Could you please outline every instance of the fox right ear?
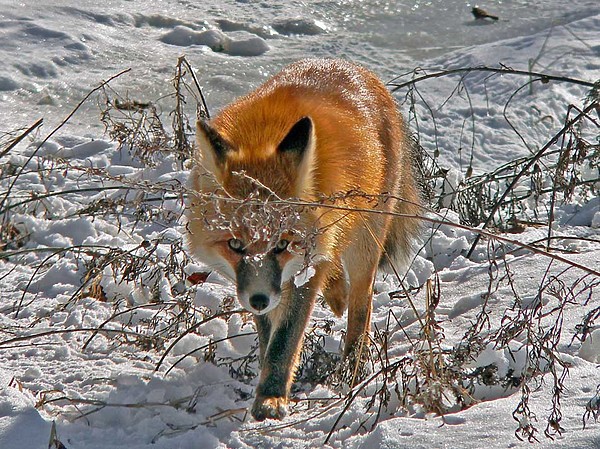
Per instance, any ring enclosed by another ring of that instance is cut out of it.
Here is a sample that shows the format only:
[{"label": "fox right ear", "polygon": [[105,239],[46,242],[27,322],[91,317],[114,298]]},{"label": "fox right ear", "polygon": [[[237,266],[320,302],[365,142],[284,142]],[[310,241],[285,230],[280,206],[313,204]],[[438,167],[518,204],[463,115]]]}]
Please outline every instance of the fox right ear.
[{"label": "fox right ear", "polygon": [[200,119],[196,124],[197,131],[196,136],[198,151],[198,155],[199,161],[205,169],[216,175],[220,172],[225,163],[227,154],[231,151],[230,145],[225,141],[221,135],[204,120]]},{"label": "fox right ear", "polygon": [[313,139],[313,127],[312,120],[308,117],[303,117],[293,125],[284,139],[280,143],[277,150],[281,153],[295,153],[302,157],[304,152],[310,151],[310,146]]}]

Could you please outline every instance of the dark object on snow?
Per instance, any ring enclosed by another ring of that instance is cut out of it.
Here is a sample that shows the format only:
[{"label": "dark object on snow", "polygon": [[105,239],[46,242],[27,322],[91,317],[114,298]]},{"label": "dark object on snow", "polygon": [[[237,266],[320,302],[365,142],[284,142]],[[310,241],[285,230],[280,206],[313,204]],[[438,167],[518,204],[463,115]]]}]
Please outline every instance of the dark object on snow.
[{"label": "dark object on snow", "polygon": [[56,431],[56,426],[54,421],[53,420],[50,435],[50,439],[48,447],[48,449],[67,449],[65,445],[58,439]]},{"label": "dark object on snow", "polygon": [[499,20],[499,17],[488,13],[486,11],[481,8],[477,7],[473,7],[472,9],[472,13],[475,17],[475,19],[484,19],[488,18],[494,20]]}]

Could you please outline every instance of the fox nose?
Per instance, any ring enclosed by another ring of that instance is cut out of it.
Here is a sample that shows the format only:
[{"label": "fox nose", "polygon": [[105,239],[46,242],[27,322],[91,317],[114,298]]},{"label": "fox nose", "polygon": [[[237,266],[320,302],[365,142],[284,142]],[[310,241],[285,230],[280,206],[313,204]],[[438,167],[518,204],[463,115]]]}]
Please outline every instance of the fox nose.
[{"label": "fox nose", "polygon": [[257,294],[253,294],[249,299],[250,306],[254,309],[259,312],[263,310],[268,306],[270,301],[268,296],[261,293]]}]

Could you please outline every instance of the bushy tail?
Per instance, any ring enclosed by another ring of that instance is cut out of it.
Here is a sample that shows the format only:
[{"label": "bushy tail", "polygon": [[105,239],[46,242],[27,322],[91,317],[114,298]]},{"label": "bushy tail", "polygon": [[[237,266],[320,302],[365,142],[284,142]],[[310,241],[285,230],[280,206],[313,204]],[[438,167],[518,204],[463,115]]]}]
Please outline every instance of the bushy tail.
[{"label": "bushy tail", "polygon": [[414,246],[420,230],[421,222],[418,218],[423,212],[423,205],[425,200],[427,188],[425,184],[425,179],[422,167],[422,148],[407,134],[405,141],[405,159],[403,163],[411,168],[401,181],[395,196],[400,198],[394,211],[401,216],[394,217],[384,246],[385,251],[380,261],[380,268],[392,266],[396,268],[405,267],[414,251]]}]

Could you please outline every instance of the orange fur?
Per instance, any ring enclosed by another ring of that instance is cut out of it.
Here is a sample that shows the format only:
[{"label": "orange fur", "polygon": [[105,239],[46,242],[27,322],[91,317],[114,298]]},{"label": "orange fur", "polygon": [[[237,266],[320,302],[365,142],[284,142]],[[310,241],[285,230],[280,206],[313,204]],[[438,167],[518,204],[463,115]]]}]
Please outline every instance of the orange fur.
[{"label": "orange fur", "polygon": [[[309,250],[315,258],[317,274],[303,287],[295,287],[286,279],[277,306],[262,317],[257,316],[263,369],[252,414],[258,419],[283,416],[278,410],[285,403],[300,350],[302,338],[293,327],[288,341],[281,330],[291,322],[303,332],[319,289],[338,316],[349,307],[345,355],[349,354],[369,331],[370,325],[372,286],[379,263],[393,253],[406,255],[418,227],[416,219],[391,215],[397,213],[414,217],[419,211],[419,194],[414,181],[409,140],[393,99],[381,82],[369,70],[341,60],[303,60],[287,67],[253,92],[232,103],[208,124],[198,124],[198,152],[191,176],[191,188],[201,194],[217,192],[234,200],[241,200],[257,194],[264,199],[298,199],[321,204],[316,207],[299,209],[300,218],[286,239],[293,240],[294,231],[319,228],[315,248]],[[192,200],[189,210],[189,244],[196,255],[237,280],[239,296],[244,294],[238,261],[257,254],[268,254],[273,270],[265,271],[249,262],[256,277],[273,276],[294,259],[291,255],[274,253],[266,239],[256,238],[256,229],[248,229],[243,219],[225,231],[212,229],[210,223],[219,214],[232,217],[239,212],[239,202],[223,202],[215,212],[213,202]],[[245,243],[242,257],[223,254],[231,237]],[[279,379],[281,368],[272,368],[281,355],[269,353],[274,345],[281,345],[285,354],[284,372]],[[300,313],[299,301],[307,302]],[[392,195],[386,201],[381,198],[386,194]]]}]

